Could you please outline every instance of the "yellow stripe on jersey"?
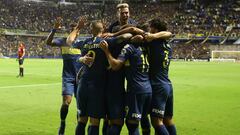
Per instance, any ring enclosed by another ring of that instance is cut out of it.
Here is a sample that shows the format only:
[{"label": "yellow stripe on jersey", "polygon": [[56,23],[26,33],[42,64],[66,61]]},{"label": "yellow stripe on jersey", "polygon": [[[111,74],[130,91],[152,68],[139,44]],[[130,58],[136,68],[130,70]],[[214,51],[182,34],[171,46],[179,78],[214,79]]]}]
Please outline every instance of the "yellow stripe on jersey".
[{"label": "yellow stripe on jersey", "polygon": [[81,54],[81,53],[80,49],[73,48],[71,47],[61,47],[62,53],[63,54],[69,54],[74,55]]}]

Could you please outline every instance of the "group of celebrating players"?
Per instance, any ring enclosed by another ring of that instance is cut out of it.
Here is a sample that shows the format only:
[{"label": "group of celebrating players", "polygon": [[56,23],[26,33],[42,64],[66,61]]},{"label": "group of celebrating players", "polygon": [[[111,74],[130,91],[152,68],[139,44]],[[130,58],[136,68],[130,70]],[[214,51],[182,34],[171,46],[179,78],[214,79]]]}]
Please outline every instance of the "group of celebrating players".
[{"label": "group of celebrating players", "polygon": [[[78,122],[75,133],[77,135],[85,135],[85,128],[88,122],[88,135],[99,135],[99,131],[100,119],[104,119],[104,123],[102,131],[102,135],[120,135],[122,127],[125,123],[127,127],[129,135],[139,135],[139,123],[141,123],[142,135],[150,135],[151,125],[154,127],[156,135],[176,135],[176,129],[172,120],[173,114],[173,91],[171,81],[169,80],[168,73],[171,55],[171,48],[168,41],[172,34],[167,31],[166,23],[158,19],[153,19],[147,24],[138,25],[135,21],[129,18],[129,7],[127,3],[117,4],[117,13],[119,20],[114,23],[106,30],[101,21],[92,21],[90,27],[92,37],[84,40],[78,36],[79,32],[83,28],[86,21],[85,17],[80,18],[78,24],[72,30],[67,39],[61,38],[54,38],[55,32],[60,28],[61,22],[57,20],[54,27],[48,37],[47,42],[48,45],[61,47],[63,60],[62,87],[63,102],[60,111],[61,123],[59,128],[58,135],[63,135],[65,128],[65,120],[68,113],[68,107],[71,102],[73,93],[76,97],[78,113]],[[125,77],[128,83],[125,90]],[[150,113],[151,123],[150,124],[148,116]]]}]

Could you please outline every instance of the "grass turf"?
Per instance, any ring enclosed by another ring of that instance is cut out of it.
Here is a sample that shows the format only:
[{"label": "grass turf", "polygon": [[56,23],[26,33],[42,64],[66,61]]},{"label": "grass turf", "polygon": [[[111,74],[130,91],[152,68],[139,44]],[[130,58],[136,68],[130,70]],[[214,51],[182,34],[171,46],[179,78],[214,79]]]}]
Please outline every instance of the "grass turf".
[{"label": "grass turf", "polygon": [[[179,135],[235,135],[239,134],[240,130],[239,126],[240,120],[239,116],[240,112],[240,63],[218,63],[196,62],[171,62],[170,77],[173,83],[175,100],[174,113],[174,118]],[[59,124],[59,110],[61,103],[61,80],[62,60],[33,59],[25,59],[24,65],[25,67],[25,78],[16,78],[18,71],[18,63],[13,59],[0,59],[0,135],[56,135]],[[74,100],[71,105],[67,119],[66,135],[73,135],[76,123],[76,105]],[[122,135],[127,135],[127,130],[125,126],[122,131]],[[154,135],[153,130],[152,131],[152,135]]]}]

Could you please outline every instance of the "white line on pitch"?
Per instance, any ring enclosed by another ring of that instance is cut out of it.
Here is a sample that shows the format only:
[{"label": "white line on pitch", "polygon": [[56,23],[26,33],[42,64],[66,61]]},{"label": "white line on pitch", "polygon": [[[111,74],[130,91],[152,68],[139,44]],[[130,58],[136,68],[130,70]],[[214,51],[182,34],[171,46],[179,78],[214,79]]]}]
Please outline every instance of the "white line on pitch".
[{"label": "white line on pitch", "polygon": [[62,83],[49,83],[45,84],[34,84],[26,85],[22,85],[8,86],[4,86],[0,87],[0,89],[11,88],[15,88],[26,87],[30,87],[43,86],[57,85],[61,84]]}]

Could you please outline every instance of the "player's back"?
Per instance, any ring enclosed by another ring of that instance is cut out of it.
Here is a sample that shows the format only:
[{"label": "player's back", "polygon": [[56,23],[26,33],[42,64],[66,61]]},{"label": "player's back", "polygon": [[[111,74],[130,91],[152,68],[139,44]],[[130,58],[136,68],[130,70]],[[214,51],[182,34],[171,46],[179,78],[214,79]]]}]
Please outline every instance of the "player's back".
[{"label": "player's back", "polygon": [[100,42],[104,40],[103,38],[99,37],[91,37],[93,38],[86,39],[83,44],[80,48],[82,52],[82,56],[87,55],[91,57],[93,57],[94,60],[91,65],[83,65],[84,71],[82,77],[82,78],[86,78],[91,81],[94,81],[98,83],[104,81],[105,76],[106,78],[107,64],[107,59],[104,53],[99,46]]},{"label": "player's back", "polygon": [[138,93],[136,94],[143,93],[151,93],[151,86],[149,76],[149,64],[147,58],[147,49],[144,47],[140,46],[136,46],[130,44],[126,45],[119,56],[119,58],[123,57],[124,53],[126,53],[124,57],[128,57],[128,59],[125,63],[125,72],[126,78],[128,82],[127,84],[127,88],[128,92],[133,93]]},{"label": "player's back", "polygon": [[153,40],[152,42],[148,43],[147,43],[149,51],[150,55],[149,53],[150,72],[150,76],[152,85],[157,84],[168,84],[172,82],[169,79],[168,74],[170,62],[172,51],[171,47],[167,41],[165,40]]}]

